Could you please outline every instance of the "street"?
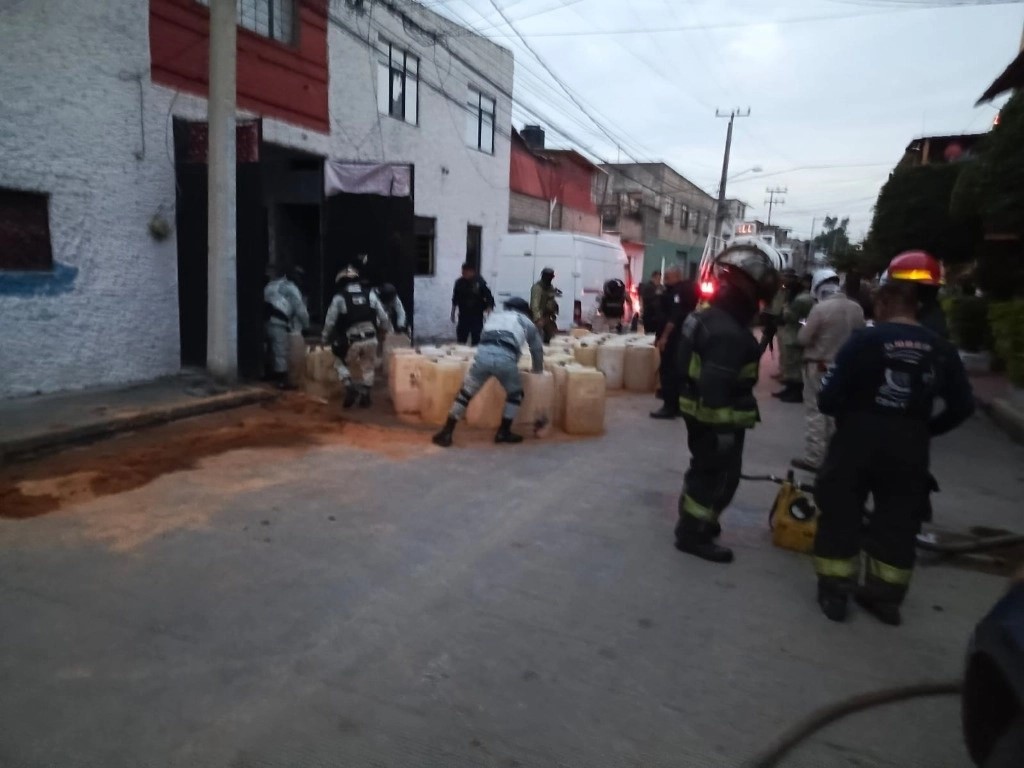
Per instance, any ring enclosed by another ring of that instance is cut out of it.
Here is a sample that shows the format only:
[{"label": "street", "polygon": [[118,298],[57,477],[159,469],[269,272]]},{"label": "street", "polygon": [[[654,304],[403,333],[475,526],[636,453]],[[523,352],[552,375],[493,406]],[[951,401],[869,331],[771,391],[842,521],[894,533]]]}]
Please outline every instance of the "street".
[{"label": "street", "polygon": [[[40,480],[36,464],[12,468],[32,478],[22,491],[70,498],[63,507],[23,519],[0,519],[0,765],[13,767],[259,766],[738,766],[815,708],[851,694],[899,684],[958,678],[970,629],[1002,592],[1006,579],[946,563],[919,568],[899,630],[884,626],[859,611],[843,626],[825,621],[814,601],[814,577],[809,559],[771,547],[766,518],[776,487],[746,482],[723,520],[723,542],[736,547],[736,563],[719,567],[676,552],[670,539],[686,453],[684,424],[652,422],[649,397],[619,394],[609,400],[606,436],[591,440],[530,440],[516,449],[489,444],[490,434],[461,429],[450,452],[429,445],[429,430],[356,414],[379,425],[340,425],[306,437],[267,429],[253,448],[223,440],[204,458],[200,451],[137,477],[127,470],[132,458],[202,433],[215,438],[267,405],[173,424],[44,460],[37,467],[87,468],[58,479]],[[960,740],[958,702],[951,698],[913,702],[859,715],[822,732],[783,763],[790,766],[962,766],[969,762]],[[1019,500],[1024,489],[1024,453],[979,415],[934,446],[934,466],[944,490],[935,500],[937,522],[953,529],[977,525],[1024,530]],[[746,472],[781,472],[800,451],[804,409],[775,402],[760,385],[764,422],[748,440]],[[113,458],[105,470],[92,458],[104,452]],[[103,472],[118,481],[103,491]]]}]

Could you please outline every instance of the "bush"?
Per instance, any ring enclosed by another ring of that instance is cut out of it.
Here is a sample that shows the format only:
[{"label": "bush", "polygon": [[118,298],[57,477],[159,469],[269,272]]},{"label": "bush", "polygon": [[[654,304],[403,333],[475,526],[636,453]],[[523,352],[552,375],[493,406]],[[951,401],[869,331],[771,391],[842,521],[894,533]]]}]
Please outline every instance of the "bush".
[{"label": "bush", "polygon": [[946,314],[952,338],[959,349],[969,352],[978,352],[991,348],[991,336],[988,301],[984,299],[970,296],[944,298],[942,304]]},{"label": "bush", "polygon": [[995,350],[998,357],[1005,362],[1009,379],[1015,386],[1024,386],[1024,299],[990,304],[989,314]]}]

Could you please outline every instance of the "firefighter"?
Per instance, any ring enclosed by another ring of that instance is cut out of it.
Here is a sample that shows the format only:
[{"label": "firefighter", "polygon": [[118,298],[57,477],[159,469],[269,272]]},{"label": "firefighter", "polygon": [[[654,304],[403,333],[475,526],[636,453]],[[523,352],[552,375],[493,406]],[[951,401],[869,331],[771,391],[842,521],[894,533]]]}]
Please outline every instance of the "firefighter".
[{"label": "firefighter", "polygon": [[926,251],[918,250],[900,253],[892,260],[883,278],[883,282],[900,281],[915,284],[918,301],[917,318],[921,325],[944,339],[950,340],[950,335],[945,315],[938,298],[939,290],[943,284],[942,267],[938,260]]},{"label": "firefighter", "polygon": [[378,346],[378,329],[387,329],[389,322],[387,314],[376,293],[368,290],[360,283],[358,271],[350,265],[336,275],[336,293],[328,310],[323,331],[323,344],[331,343],[336,359],[336,368],[339,378],[346,388],[343,407],[347,409],[358,403],[362,409],[371,406],[371,393],[374,383]]},{"label": "firefighter", "polygon": [[542,270],[540,280],[533,285],[531,292],[530,306],[533,319],[543,336],[543,343],[547,345],[557,332],[557,317],[559,310],[557,299],[563,293],[552,285],[556,273],[552,268],[547,267]]},{"label": "firefighter", "polygon": [[714,542],[720,531],[718,519],[735,494],[740,478],[745,432],[759,421],[759,412],[753,389],[757,381],[761,348],[750,327],[762,304],[770,302],[778,288],[782,257],[770,246],[757,238],[736,238],[712,263],[719,287],[708,308],[691,313],[683,325],[679,343],[679,370],[682,376],[680,407],[687,425],[690,462],[679,503],[679,521],[674,532],[678,550],[713,562],[727,563],[733,560],[733,551]]},{"label": "firefighter", "polygon": [[783,324],[779,332],[782,354],[780,369],[783,389],[773,394],[781,401],[787,403],[803,403],[803,351],[798,341],[799,330],[809,315],[814,304],[814,300],[810,290],[810,277],[800,278],[793,272],[787,285],[787,300],[782,313]]},{"label": "firefighter", "polygon": [[[918,299],[914,284],[893,280],[878,290],[874,308],[877,325],[855,333],[839,352],[834,365],[825,376],[819,398],[820,412],[836,419],[837,428],[816,481],[815,496],[820,512],[814,550],[820,608],[831,621],[844,621],[851,593],[862,607],[889,625],[901,623],[900,607],[909,586],[915,559],[916,536],[927,508],[931,482],[928,470],[930,438],[953,430],[973,413],[974,403],[968,378],[955,348],[920,325],[916,317]],[[870,493],[875,504],[864,530],[865,503]],[[859,586],[862,549],[866,562],[863,584]],[[933,415],[934,400],[941,399],[944,407]]]},{"label": "firefighter", "polygon": [[829,267],[815,271],[812,281],[812,290],[816,303],[798,334],[798,340],[803,349],[805,406],[806,410],[805,450],[804,457],[792,460],[791,465],[798,469],[816,472],[823,459],[834,430],[834,420],[820,413],[816,404],[822,377],[840,349],[854,331],[864,327],[865,321],[862,306],[842,292],[839,274]]}]

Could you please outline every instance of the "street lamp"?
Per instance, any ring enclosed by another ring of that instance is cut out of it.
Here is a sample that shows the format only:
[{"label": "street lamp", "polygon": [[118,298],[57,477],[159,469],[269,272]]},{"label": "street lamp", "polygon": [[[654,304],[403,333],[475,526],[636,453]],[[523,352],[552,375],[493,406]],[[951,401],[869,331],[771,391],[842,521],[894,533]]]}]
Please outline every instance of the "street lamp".
[{"label": "street lamp", "polygon": [[741,176],[750,173],[761,173],[764,169],[760,166],[756,166],[737,173],[729,177],[728,181],[732,181]]}]

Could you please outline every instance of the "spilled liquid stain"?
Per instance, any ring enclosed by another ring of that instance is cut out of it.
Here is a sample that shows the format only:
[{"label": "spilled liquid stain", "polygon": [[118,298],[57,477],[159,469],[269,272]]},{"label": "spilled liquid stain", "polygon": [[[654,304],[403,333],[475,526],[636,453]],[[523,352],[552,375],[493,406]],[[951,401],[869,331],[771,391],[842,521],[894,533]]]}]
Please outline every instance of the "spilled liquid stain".
[{"label": "spilled liquid stain", "polygon": [[[161,426],[24,464],[17,464],[0,469],[0,519],[28,519],[100,498],[138,489],[165,475],[198,468],[204,460],[243,450],[307,450],[321,445],[342,444],[399,461],[434,451],[425,429],[395,424],[381,424],[344,419],[337,404],[329,405],[294,394],[274,402]],[[250,489],[259,486],[261,479],[257,477],[242,483]],[[376,414],[359,414],[359,419],[372,419]]]}]

